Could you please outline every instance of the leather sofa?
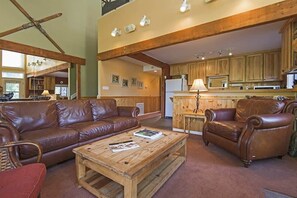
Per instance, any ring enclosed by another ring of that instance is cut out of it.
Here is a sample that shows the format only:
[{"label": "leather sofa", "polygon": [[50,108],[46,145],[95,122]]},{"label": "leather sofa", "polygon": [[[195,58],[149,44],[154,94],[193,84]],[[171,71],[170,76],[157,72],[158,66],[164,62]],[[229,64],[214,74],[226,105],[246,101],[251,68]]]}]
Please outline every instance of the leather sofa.
[{"label": "leather sofa", "polygon": [[289,143],[293,128],[293,122],[294,118],[293,114],[296,108],[296,101],[281,101],[270,99],[253,98],[251,99],[242,99],[238,101],[236,108],[206,109],[205,114],[207,119],[203,127],[203,140],[206,145],[213,143],[238,156],[243,162],[245,167],[248,167],[253,160],[275,157],[283,157],[288,151]]},{"label": "leather sofa", "polygon": [[[115,99],[92,99],[88,100],[72,100],[50,101],[18,102],[0,103],[1,120],[0,121],[0,142],[27,140],[39,143],[42,147],[43,151],[43,155],[42,162],[48,166],[73,158],[74,156],[72,149],[80,146],[136,128],[140,126],[139,122],[136,118],[140,110],[136,107],[125,107],[117,106]],[[22,163],[29,163],[33,161],[37,153],[35,148],[28,146],[21,146],[17,153]]]}]

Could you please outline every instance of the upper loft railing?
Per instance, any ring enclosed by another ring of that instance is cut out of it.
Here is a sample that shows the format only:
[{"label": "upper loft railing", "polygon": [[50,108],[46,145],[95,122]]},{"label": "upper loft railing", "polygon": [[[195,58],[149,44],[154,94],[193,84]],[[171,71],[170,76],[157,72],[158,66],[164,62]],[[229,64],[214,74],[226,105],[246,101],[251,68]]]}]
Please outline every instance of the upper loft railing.
[{"label": "upper loft railing", "polygon": [[103,15],[123,5],[129,2],[129,0],[101,0],[102,14]]}]

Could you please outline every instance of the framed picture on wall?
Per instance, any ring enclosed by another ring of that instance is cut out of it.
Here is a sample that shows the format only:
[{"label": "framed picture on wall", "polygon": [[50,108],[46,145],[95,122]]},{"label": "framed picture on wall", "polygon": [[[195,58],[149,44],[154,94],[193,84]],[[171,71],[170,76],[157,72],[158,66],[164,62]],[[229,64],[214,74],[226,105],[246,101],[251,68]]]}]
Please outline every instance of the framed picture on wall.
[{"label": "framed picture on wall", "polygon": [[137,78],[132,78],[131,81],[131,86],[137,86]]},{"label": "framed picture on wall", "polygon": [[112,83],[119,84],[119,75],[116,75],[112,74]]},{"label": "framed picture on wall", "polygon": [[128,87],[128,80],[127,79],[123,79],[122,82],[122,87]]},{"label": "framed picture on wall", "polygon": [[143,89],[143,82],[141,81],[137,81],[137,86],[139,89]]}]

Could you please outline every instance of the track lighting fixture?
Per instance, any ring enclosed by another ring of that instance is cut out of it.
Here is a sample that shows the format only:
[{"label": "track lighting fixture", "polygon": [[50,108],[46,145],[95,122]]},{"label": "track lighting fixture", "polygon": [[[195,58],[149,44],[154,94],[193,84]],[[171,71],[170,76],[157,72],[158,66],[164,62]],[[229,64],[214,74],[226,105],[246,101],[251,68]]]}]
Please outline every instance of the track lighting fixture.
[{"label": "track lighting fixture", "polygon": [[226,49],[222,49],[214,51],[204,52],[200,52],[194,55],[198,60],[204,60],[210,58],[220,57],[225,56],[233,56],[232,48],[228,48]]},{"label": "track lighting fixture", "polygon": [[145,15],[144,15],[141,20],[140,22],[140,26],[142,26],[142,27],[150,24],[150,19]]},{"label": "track lighting fixture", "polygon": [[180,8],[180,12],[184,13],[185,12],[191,9],[191,6],[188,2],[188,0],[183,0],[183,2]]},{"label": "track lighting fixture", "polygon": [[114,29],[111,33],[112,38],[113,37],[120,36],[121,34],[121,30],[118,28],[114,28]]}]

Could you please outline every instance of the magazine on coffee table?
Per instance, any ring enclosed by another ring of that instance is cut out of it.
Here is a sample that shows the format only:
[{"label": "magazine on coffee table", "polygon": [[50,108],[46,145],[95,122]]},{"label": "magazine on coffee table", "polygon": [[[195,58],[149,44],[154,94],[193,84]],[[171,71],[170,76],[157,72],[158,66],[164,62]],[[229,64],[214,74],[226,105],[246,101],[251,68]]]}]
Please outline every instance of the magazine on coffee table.
[{"label": "magazine on coffee table", "polygon": [[134,132],[134,135],[140,137],[152,139],[156,139],[161,137],[162,136],[162,132],[154,130],[145,129],[141,129],[141,130]]},{"label": "magazine on coffee table", "polygon": [[113,143],[109,144],[109,146],[112,152],[115,152],[113,153],[117,152],[133,149],[140,147],[138,144],[131,140],[128,141],[115,143]]}]

